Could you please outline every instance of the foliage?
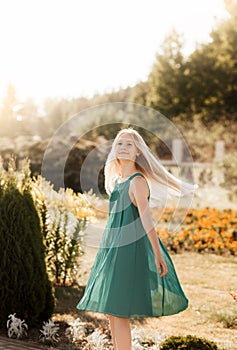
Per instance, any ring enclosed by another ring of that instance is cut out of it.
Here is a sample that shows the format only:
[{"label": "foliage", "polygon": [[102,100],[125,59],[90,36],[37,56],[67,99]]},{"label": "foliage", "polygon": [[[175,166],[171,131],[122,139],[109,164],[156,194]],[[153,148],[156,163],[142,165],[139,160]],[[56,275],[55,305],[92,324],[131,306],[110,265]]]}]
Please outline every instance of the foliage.
[{"label": "foliage", "polygon": [[59,329],[59,325],[54,323],[54,322],[50,320],[47,322],[43,322],[43,326],[41,331],[40,329],[41,334],[40,338],[42,342],[52,343],[57,342],[59,341],[59,337],[58,333],[57,333]]},{"label": "foliage", "polygon": [[[167,208],[162,215],[156,228],[159,235],[169,250],[176,252],[184,250],[188,251],[205,252],[211,252],[219,254],[230,253],[228,254],[236,255],[237,249],[237,211],[230,209],[219,210],[214,208],[208,208],[208,207],[201,209],[189,209],[189,210],[182,224],[179,232],[169,232],[165,226],[166,223],[175,222],[172,216],[174,212],[174,208]],[[179,208],[181,217],[184,209]]]},{"label": "foliage", "polygon": [[78,257],[83,254],[82,244],[83,232],[87,224],[94,216],[94,211],[92,207],[92,203],[96,198],[90,193],[76,194],[70,189],[61,189],[57,192],[50,183],[40,176],[33,181],[33,193],[36,205],[39,211],[41,218],[41,224],[44,238],[46,253],[46,263],[49,274],[53,282],[59,284],[72,283],[78,270]]},{"label": "foliage", "polygon": [[[237,124],[230,121],[210,123],[208,126],[203,124],[204,123],[200,120],[201,116],[199,115],[193,115],[191,120],[189,122],[185,119],[182,121],[173,119],[175,123],[184,136],[189,147],[191,153],[194,160],[200,162],[212,162],[214,158],[215,146],[215,142],[220,140],[224,141],[225,147],[225,153],[231,153],[237,149],[237,140],[236,136],[237,130]],[[225,170],[220,163],[219,167],[221,171]]]},{"label": "foliage", "polygon": [[226,328],[230,328],[237,329],[237,304],[236,306],[237,298],[237,293],[233,291],[229,292],[229,293],[235,303],[235,304],[232,308],[224,309],[220,309],[216,311],[211,313],[210,317],[211,319],[221,323]]},{"label": "foliage", "polygon": [[103,335],[103,329],[100,325],[97,329],[95,326],[93,322],[82,322],[79,317],[77,319],[70,323],[70,327],[67,328],[66,333],[72,340],[73,343],[78,345],[81,349],[88,349],[88,345],[90,350],[91,349],[96,349],[94,350],[101,349],[107,349],[107,347],[105,347],[108,343],[108,339],[104,333]]},{"label": "foliage", "polygon": [[234,191],[237,192],[237,152],[233,152],[229,154],[224,156],[224,158],[219,161],[216,162],[217,167],[222,171],[223,175],[223,182],[220,184],[226,188],[231,189],[234,194]]},{"label": "foliage", "polygon": [[173,32],[166,38],[153,66],[148,81],[147,94],[144,100],[147,101],[147,105],[159,110],[172,118],[178,115],[188,121],[192,115],[199,113],[202,120],[205,124],[210,124],[213,120],[217,121],[236,120],[237,73],[236,58],[237,37],[236,20],[236,15],[231,11],[231,17],[218,25],[213,30],[211,34],[211,40],[208,44],[199,45],[189,57],[185,58],[182,55],[182,37],[177,33]]},{"label": "foliage", "polygon": [[148,348],[152,350],[158,349],[160,344],[164,341],[165,337],[165,335],[161,333],[157,332],[153,333],[152,335],[148,335],[145,331],[136,327],[134,328],[133,328],[131,332],[132,342],[132,349],[137,350]]},{"label": "foliage", "polygon": [[222,184],[221,185],[228,188],[233,188],[233,186],[237,187],[237,152],[233,152],[233,153],[226,155],[222,160],[217,163],[219,167],[223,172],[224,180]]},{"label": "foliage", "polygon": [[35,324],[50,317],[54,308],[54,300],[51,283],[49,281],[46,269],[45,260],[45,253],[39,217],[32,198],[28,164],[19,172],[15,171],[14,161],[11,161],[8,166],[8,172],[0,168],[0,245],[1,249],[0,260],[0,302],[1,308],[0,323],[3,323],[9,314],[13,312],[22,317],[30,324]]},{"label": "foliage", "polygon": [[222,323],[225,328],[232,328],[237,329],[237,313],[232,310],[228,312],[227,312],[223,310],[218,311],[220,312],[212,313],[212,320],[214,320],[217,322],[218,322]]},{"label": "foliage", "polygon": [[192,350],[218,350],[218,348],[216,344],[204,338],[199,338],[195,336],[189,335],[185,336],[172,336],[167,339],[161,344],[160,349],[161,350],[177,350],[181,349]]},{"label": "foliage", "polygon": [[17,338],[17,339],[21,338],[25,335],[27,335],[27,332],[28,326],[25,322],[25,321],[20,319],[15,316],[17,314],[13,313],[15,314],[11,314],[8,316],[7,327],[8,331],[7,333],[9,338]]},{"label": "foliage", "polygon": [[96,328],[95,331],[88,336],[87,335],[87,340],[90,345],[91,348],[97,350],[102,350],[104,349],[106,344],[107,344],[108,340],[106,337],[107,336],[103,334],[99,328]]},{"label": "foliage", "polygon": [[185,61],[181,50],[183,45],[182,40],[178,33],[173,30],[170,35],[166,37],[157,56],[148,79],[148,90],[146,99],[148,106],[158,110],[162,113],[168,116],[177,115],[184,111],[186,104],[186,97],[184,90],[187,84],[187,78],[185,72]]},{"label": "foliage", "polygon": [[235,151],[228,154],[223,157],[220,161],[216,161],[217,168],[218,168],[222,171],[223,177],[223,181],[219,184],[225,188],[230,191],[229,192],[228,196],[230,201],[236,202],[237,196],[237,154],[236,149]]},{"label": "foliage", "polygon": [[17,119],[15,118],[15,114],[14,110],[17,106],[18,103],[16,95],[15,87],[11,84],[9,84],[7,88],[6,95],[3,100],[2,102],[2,106],[0,112],[0,135],[3,136],[12,136],[14,137],[16,132],[19,131],[17,127]]},{"label": "foliage", "polygon": [[69,323],[69,327],[67,328],[66,333],[71,337],[73,342],[77,342],[76,341],[85,337],[86,337],[86,327],[87,323],[86,322],[82,322],[80,318],[78,318],[72,322]]}]

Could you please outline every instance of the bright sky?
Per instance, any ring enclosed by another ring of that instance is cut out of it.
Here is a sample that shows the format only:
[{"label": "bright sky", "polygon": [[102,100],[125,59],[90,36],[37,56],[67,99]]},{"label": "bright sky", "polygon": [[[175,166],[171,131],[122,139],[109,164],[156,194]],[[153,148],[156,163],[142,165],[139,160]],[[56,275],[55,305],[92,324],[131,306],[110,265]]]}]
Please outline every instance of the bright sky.
[{"label": "bright sky", "polygon": [[56,97],[67,97],[90,96],[98,92],[102,93],[123,87],[132,86],[138,82],[146,79],[150,71],[160,45],[172,28],[176,28],[178,32],[183,33],[186,41],[185,52],[189,53],[194,49],[197,42],[207,42],[209,33],[218,19],[227,18],[223,0],[74,0],[0,0],[0,101],[3,96],[9,83],[14,84],[19,99],[24,100],[28,97],[32,97],[37,101],[47,96]]}]

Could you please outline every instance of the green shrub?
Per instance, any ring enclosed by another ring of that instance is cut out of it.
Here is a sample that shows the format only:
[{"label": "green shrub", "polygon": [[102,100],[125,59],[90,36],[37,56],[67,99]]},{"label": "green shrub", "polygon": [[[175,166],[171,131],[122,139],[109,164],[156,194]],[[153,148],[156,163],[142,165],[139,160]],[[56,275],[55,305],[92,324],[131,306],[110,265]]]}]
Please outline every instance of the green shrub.
[{"label": "green shrub", "polygon": [[228,197],[228,198],[231,202],[235,202],[237,198],[237,153],[236,151],[225,155],[221,160],[218,160],[214,162],[214,166],[215,164],[219,170],[223,175],[223,179],[219,186],[221,186],[226,189],[229,190]]},{"label": "green shrub", "polygon": [[26,177],[18,181],[18,174],[13,171],[6,172],[2,169],[0,172],[0,274],[0,303],[1,307],[0,320],[0,325],[4,325],[9,314],[15,313],[18,317],[22,318],[30,325],[36,324],[51,317],[54,307],[54,300],[51,283],[49,281],[46,269],[45,260],[45,253],[39,217],[32,198],[30,188],[30,183]]},{"label": "green shrub", "polygon": [[213,319],[217,322],[218,322],[222,323],[223,327],[237,329],[237,308],[233,307],[232,309],[223,310],[219,310],[216,312],[211,314],[210,317],[213,321]]},{"label": "green shrub", "polygon": [[199,338],[195,336],[189,335],[185,336],[172,336],[165,340],[160,346],[160,350],[212,350],[218,350],[218,348],[216,344],[204,338]]},{"label": "green shrub", "polygon": [[219,169],[223,172],[224,178],[224,180],[222,184],[221,185],[225,187],[233,189],[232,188],[233,186],[237,186],[237,152],[233,152],[230,154],[228,154],[224,156],[222,160],[216,162],[217,165]]}]

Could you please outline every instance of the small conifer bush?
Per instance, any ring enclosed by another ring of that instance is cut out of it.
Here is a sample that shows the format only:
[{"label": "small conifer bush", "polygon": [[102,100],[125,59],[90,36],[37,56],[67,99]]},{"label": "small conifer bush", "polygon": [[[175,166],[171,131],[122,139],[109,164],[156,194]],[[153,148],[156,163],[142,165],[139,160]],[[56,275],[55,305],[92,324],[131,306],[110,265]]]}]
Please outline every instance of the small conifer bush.
[{"label": "small conifer bush", "polygon": [[[9,167],[8,172],[0,168],[0,303],[1,307],[0,320],[0,326],[5,325],[8,315],[14,313],[18,317],[22,318],[30,325],[36,324],[51,317],[54,307],[54,298],[51,284],[48,278],[45,262],[45,253],[42,234],[39,217],[31,195],[30,186],[29,174],[19,173]],[[18,181],[18,176],[22,178]]]},{"label": "small conifer bush", "polygon": [[172,336],[166,339],[160,346],[160,350],[212,350],[218,350],[218,348],[216,344],[215,343],[204,338],[200,338],[195,336],[189,335],[185,336]]}]

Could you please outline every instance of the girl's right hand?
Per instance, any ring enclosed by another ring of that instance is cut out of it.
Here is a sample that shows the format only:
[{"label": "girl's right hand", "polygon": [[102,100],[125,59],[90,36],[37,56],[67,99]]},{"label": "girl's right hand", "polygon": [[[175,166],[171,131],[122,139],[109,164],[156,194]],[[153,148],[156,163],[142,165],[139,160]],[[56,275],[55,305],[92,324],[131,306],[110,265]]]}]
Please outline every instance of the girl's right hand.
[{"label": "girl's right hand", "polygon": [[155,260],[158,272],[160,276],[161,277],[165,276],[168,273],[168,269],[166,264],[164,260],[162,259],[164,258],[156,258]]}]

